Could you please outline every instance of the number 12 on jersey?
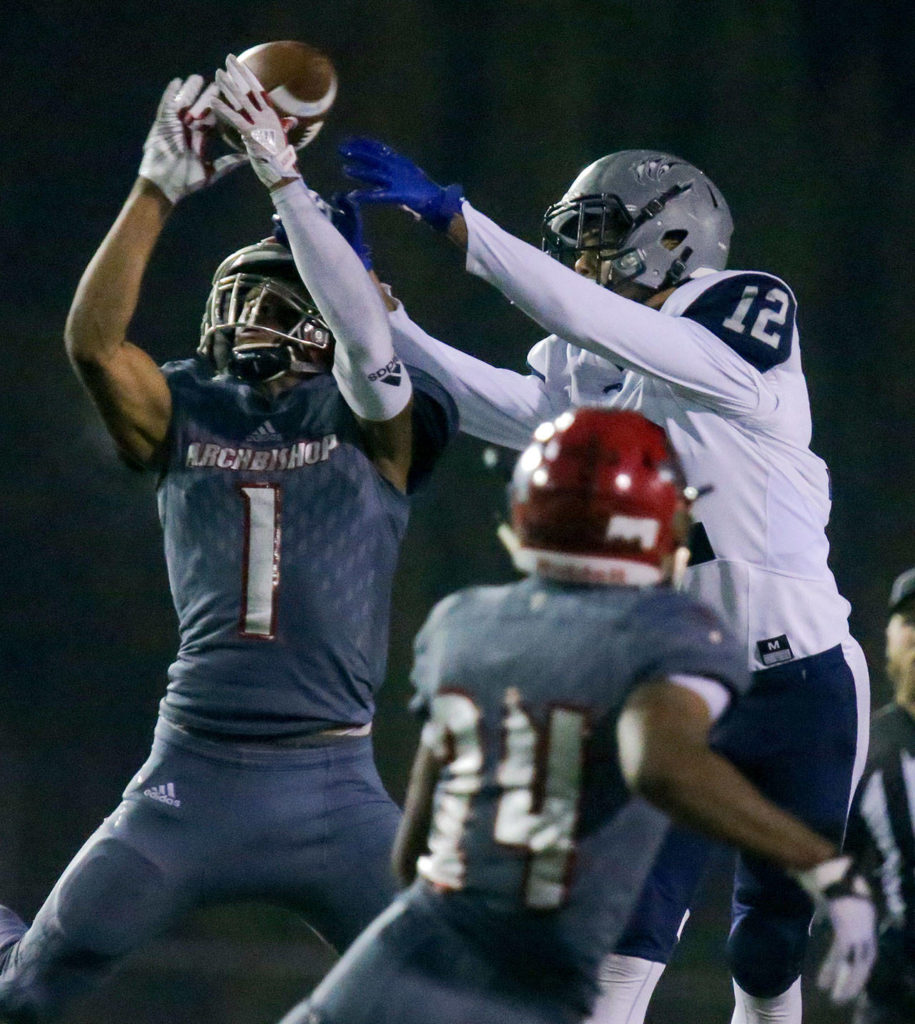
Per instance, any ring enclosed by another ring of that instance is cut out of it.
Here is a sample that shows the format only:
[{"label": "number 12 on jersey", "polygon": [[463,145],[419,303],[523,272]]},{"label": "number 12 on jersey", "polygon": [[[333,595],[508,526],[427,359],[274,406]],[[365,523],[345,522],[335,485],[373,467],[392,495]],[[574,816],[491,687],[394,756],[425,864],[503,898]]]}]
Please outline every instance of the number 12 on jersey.
[{"label": "number 12 on jersey", "polygon": [[239,633],[246,638],[274,639],[276,631],[276,601],[280,575],[280,485],[266,484],[245,485],[239,488],[244,508],[244,522]]}]

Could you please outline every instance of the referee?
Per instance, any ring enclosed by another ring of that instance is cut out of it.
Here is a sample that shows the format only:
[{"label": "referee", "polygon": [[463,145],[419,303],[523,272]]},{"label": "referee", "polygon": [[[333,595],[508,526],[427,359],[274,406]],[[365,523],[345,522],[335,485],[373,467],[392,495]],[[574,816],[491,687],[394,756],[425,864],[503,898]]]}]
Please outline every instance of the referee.
[{"label": "referee", "polygon": [[886,671],[894,688],[895,700],[873,715],[869,759],[854,799],[845,847],[868,875],[878,899],[880,915],[878,957],[867,988],[856,1007],[853,1024],[913,1024],[915,1020],[915,567],[900,575],[892,585],[886,634]]}]

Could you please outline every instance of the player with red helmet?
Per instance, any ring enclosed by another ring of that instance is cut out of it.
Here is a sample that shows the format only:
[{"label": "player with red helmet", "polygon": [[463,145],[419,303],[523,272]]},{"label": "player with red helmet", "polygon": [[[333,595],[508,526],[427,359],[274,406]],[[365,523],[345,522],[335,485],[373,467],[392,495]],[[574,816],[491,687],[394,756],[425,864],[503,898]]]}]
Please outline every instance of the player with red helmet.
[{"label": "player with red helmet", "polygon": [[[858,951],[857,972],[866,971],[873,942],[873,906],[841,882],[826,895],[825,881],[849,880],[849,864],[829,841],[771,803],[708,743],[711,724],[750,684],[742,653],[712,611],[671,586],[687,531],[692,492],[662,429],[636,413],[584,408],[542,425],[517,463],[511,485],[512,553],[528,578],[506,586],[475,587],[453,594],[435,607],[415,641],[414,707],[425,720],[393,860],[408,889],[360,937],[310,998],[284,1018],[283,1024],[571,1024],[587,1015],[598,992],[598,965],[621,933],[670,824],[658,806],[691,826],[792,869],[827,909],[844,949]],[[847,967],[831,958],[827,972]]]}]

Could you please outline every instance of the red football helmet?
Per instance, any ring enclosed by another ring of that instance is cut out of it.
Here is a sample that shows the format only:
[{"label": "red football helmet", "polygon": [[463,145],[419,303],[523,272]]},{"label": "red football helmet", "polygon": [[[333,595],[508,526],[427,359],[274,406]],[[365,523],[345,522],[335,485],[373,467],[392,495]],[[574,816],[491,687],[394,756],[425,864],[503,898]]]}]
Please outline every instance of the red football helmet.
[{"label": "red football helmet", "polygon": [[682,469],[663,429],[634,412],[582,407],[541,425],[534,433],[533,442],[517,461],[510,489],[512,524],[517,544],[512,556],[518,569],[572,582],[643,585],[661,581],[665,562],[686,540],[690,519],[688,510],[697,493],[686,485]]}]

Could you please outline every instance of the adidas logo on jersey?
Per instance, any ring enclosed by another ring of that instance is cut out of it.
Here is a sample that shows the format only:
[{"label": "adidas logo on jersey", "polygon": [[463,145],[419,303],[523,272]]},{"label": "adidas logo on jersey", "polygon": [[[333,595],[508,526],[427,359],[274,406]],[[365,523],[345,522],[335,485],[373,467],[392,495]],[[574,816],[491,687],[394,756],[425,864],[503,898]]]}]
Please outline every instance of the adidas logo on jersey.
[{"label": "adidas logo on jersey", "polygon": [[266,421],[252,432],[244,441],[245,444],[274,443],[282,440],[282,436],[278,433],[276,429],[269,421]]},{"label": "adidas logo on jersey", "polygon": [[402,369],[398,358],[394,357],[387,365],[379,369],[368,375],[368,380],[373,382],[377,380],[382,383],[397,386],[401,383],[402,375]]},{"label": "adidas logo on jersey", "polygon": [[173,807],[181,807],[181,800],[177,798],[174,783],[169,782],[164,784],[148,788],[143,791],[144,795]]}]

